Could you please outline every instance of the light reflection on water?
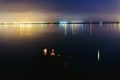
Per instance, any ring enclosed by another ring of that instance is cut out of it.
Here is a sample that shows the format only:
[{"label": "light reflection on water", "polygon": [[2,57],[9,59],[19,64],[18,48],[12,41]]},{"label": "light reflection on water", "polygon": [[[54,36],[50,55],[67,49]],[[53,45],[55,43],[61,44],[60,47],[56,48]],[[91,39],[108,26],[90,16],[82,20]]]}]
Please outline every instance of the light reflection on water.
[{"label": "light reflection on water", "polygon": [[69,34],[75,35],[79,35],[82,31],[84,33],[88,32],[90,36],[91,35],[92,37],[92,34],[103,34],[101,32],[103,31],[107,31],[108,33],[106,34],[113,34],[109,32],[115,32],[115,33],[119,32],[120,34],[120,24],[105,24],[107,25],[103,24],[102,25],[100,24],[60,24],[59,27],[64,31],[64,35],[71,35]]},{"label": "light reflection on water", "polygon": [[[100,24],[101,25],[97,24],[99,25],[93,24],[95,25],[91,24],[62,24],[56,25],[58,24],[54,24],[50,23],[52,24],[12,24],[0,25],[0,32],[2,35],[3,36],[11,37],[12,36],[16,36],[18,37],[23,36],[27,36],[25,37],[29,36],[33,37],[31,36],[36,36],[37,33],[47,33],[47,32],[49,33],[51,29],[55,30],[56,26],[58,27],[58,25],[61,31],[62,29],[62,33],[64,30],[64,35],[68,35],[70,34],[75,35],[79,35],[80,33],[81,32],[86,33],[84,32],[89,32],[90,35],[92,35],[94,31],[92,30],[96,29],[95,33],[97,31],[105,30],[110,31],[112,30],[112,32],[116,31],[117,32],[119,31],[120,33],[120,24],[108,24],[105,28],[103,23],[102,25]],[[97,33],[99,33],[98,31]]]},{"label": "light reflection on water", "polygon": [[39,37],[39,38],[42,37],[40,38],[47,37],[45,38],[49,37],[53,37],[51,36],[54,35],[54,38],[59,37],[62,39],[65,36],[71,36],[69,35],[74,36],[94,36],[96,35],[108,38],[108,37],[111,38],[118,39],[120,32],[120,24],[101,24],[103,25],[99,24],[54,24],[50,23],[52,24],[12,24],[0,25],[0,39],[11,39],[28,38],[32,39]]},{"label": "light reflection on water", "polygon": [[6,25],[0,25],[0,34],[3,34],[1,35],[0,36],[5,36],[6,38],[13,37],[11,38],[22,37],[33,37],[37,35],[37,33],[46,33],[48,30],[46,24],[42,25],[44,24],[10,24]]},{"label": "light reflection on water", "polygon": [[[31,58],[32,57],[40,51],[43,47],[54,48],[55,48],[56,52],[58,51],[59,54],[66,54],[64,55],[68,58],[70,58],[71,64],[73,68],[71,69],[77,69],[76,71],[82,70],[90,70],[94,72],[98,69],[98,65],[97,64],[99,60],[99,68],[102,73],[107,72],[106,70],[111,71],[111,75],[113,70],[114,72],[116,67],[116,66],[120,67],[120,62],[119,64],[120,58],[119,60],[120,46],[120,24],[73,24],[13,24],[11,25],[0,25],[0,54],[1,52],[0,60],[1,58],[0,63],[4,62],[3,65],[3,67],[5,67],[4,63],[6,63],[8,67],[9,66],[17,66],[17,70],[19,66],[25,66],[26,64],[30,64]],[[14,42],[15,41],[16,41],[16,45],[10,44],[11,45],[6,45],[10,40]],[[11,57],[7,58],[5,57],[7,56],[6,54],[8,53],[13,55],[12,58],[13,59],[10,59]],[[16,57],[15,55],[18,55],[16,59]],[[13,65],[8,65],[10,64],[15,64]],[[120,71],[118,68],[116,69],[119,71]],[[6,42],[4,42],[5,40],[6,38]],[[22,55],[22,56],[18,56],[20,55]],[[80,73],[82,71],[78,72]],[[19,60],[19,64],[18,62]],[[101,67],[102,65],[102,69]]]},{"label": "light reflection on water", "polygon": [[62,24],[58,25],[62,28],[63,28],[65,36],[66,35],[68,34],[68,28],[70,30],[71,28],[71,33],[69,34],[75,35],[79,35],[79,30],[83,30],[83,24]]}]

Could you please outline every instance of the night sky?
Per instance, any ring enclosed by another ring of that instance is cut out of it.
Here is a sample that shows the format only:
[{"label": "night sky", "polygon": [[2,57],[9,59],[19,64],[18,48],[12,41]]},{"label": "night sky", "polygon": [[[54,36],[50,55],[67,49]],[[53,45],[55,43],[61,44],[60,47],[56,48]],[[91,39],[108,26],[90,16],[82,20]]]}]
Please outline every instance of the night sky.
[{"label": "night sky", "polygon": [[[113,20],[111,19],[116,20],[114,19],[118,20],[119,16],[119,5],[120,1],[118,0],[0,0],[0,10],[1,14],[0,16],[3,22],[4,21],[15,21],[22,21],[22,17],[26,18],[30,17],[24,21],[29,21],[46,20],[51,20],[66,19],[72,20],[73,19],[94,19],[99,18],[103,19],[107,18]],[[18,19],[19,17],[19,20]]]}]

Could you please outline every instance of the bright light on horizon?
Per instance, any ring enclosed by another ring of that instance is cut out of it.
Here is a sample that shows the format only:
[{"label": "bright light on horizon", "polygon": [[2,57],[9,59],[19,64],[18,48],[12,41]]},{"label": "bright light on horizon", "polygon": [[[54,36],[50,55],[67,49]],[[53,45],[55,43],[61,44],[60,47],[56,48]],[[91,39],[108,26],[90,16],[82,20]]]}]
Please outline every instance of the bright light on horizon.
[{"label": "bright light on horizon", "polygon": [[59,24],[67,24],[69,22],[67,21],[60,21]]}]

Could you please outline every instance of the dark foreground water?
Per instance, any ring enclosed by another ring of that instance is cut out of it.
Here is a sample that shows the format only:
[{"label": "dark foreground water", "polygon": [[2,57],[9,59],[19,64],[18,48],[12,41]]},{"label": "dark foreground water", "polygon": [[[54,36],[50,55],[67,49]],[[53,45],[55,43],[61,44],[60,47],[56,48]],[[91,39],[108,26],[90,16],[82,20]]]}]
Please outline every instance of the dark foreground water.
[{"label": "dark foreground water", "polygon": [[1,78],[9,79],[15,77],[19,78],[20,77],[25,76],[27,72],[27,70],[32,64],[34,58],[40,54],[42,48],[46,47],[47,49],[48,47],[48,53],[53,47],[55,50],[56,54],[59,54],[64,56],[67,62],[68,66],[68,72],[69,78],[74,80],[76,79],[81,80],[79,79],[86,80],[90,80],[94,79],[95,80],[110,79],[117,80],[115,79],[120,79],[119,74],[120,76],[120,25],[118,24],[89,24],[38,24],[13,24],[9,25],[0,25],[0,72]]}]

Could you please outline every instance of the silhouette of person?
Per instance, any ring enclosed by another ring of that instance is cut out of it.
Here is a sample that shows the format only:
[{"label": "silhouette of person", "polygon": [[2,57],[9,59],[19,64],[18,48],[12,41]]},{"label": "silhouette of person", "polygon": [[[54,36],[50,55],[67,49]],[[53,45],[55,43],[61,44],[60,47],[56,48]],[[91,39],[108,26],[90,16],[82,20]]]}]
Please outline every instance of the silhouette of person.
[{"label": "silhouette of person", "polygon": [[47,48],[44,48],[43,51],[43,55],[46,56],[47,56]]},{"label": "silhouette of person", "polygon": [[51,56],[55,56],[55,50],[53,48],[50,54]]}]

